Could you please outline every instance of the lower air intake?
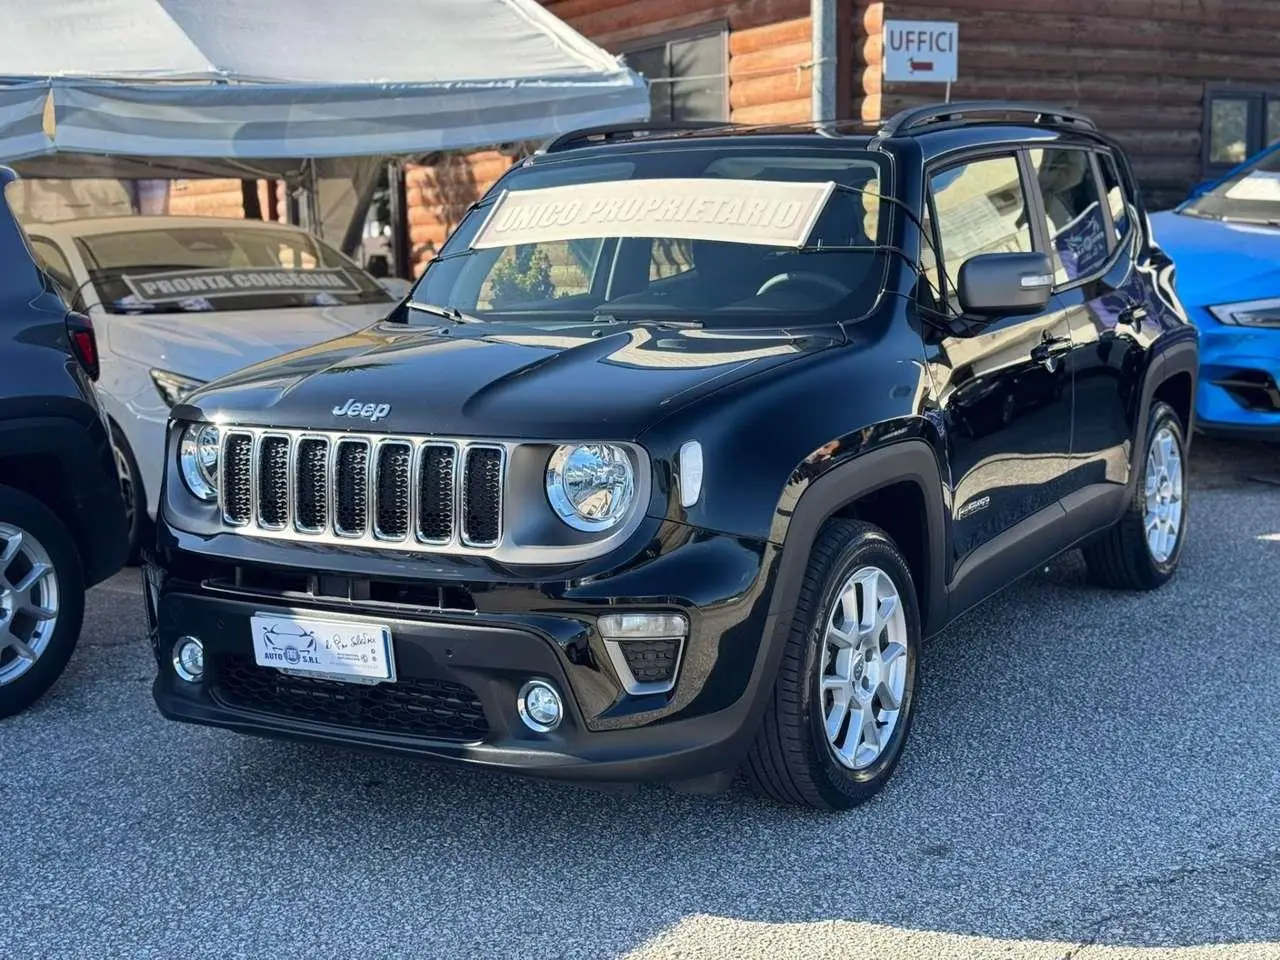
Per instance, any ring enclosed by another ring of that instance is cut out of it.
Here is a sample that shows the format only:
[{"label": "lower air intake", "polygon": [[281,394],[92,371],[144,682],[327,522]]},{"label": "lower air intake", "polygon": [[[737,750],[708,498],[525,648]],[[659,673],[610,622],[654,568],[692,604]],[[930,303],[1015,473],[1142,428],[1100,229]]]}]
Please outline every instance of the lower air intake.
[{"label": "lower air intake", "polygon": [[636,682],[642,684],[668,684],[674,677],[681,641],[677,639],[657,639],[653,640],[640,640],[618,641],[628,667]]}]

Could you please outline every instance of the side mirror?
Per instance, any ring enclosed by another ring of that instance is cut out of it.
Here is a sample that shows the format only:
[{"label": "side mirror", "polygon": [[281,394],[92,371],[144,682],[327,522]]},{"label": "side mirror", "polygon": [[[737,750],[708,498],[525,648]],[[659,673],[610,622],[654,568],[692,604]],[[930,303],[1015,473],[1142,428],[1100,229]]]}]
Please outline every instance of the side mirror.
[{"label": "side mirror", "polygon": [[965,261],[960,268],[957,284],[960,307],[964,314],[992,318],[1039,313],[1047,305],[1053,285],[1053,270],[1046,254],[1017,252],[980,254]]}]

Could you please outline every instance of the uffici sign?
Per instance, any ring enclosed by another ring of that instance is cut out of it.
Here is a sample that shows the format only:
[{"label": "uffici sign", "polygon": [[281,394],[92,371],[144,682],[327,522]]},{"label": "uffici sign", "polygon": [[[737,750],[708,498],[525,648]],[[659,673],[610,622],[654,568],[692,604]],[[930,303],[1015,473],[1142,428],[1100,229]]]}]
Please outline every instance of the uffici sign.
[{"label": "uffici sign", "polygon": [[885,21],[883,29],[883,75],[886,82],[925,82],[948,83],[956,81],[958,74],[958,23],[938,21]]}]

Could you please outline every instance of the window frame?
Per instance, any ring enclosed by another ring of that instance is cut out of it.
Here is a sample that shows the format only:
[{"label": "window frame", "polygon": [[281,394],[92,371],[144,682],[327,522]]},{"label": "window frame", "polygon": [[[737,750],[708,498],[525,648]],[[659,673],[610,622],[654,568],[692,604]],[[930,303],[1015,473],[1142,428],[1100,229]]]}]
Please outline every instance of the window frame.
[{"label": "window frame", "polygon": [[[1271,143],[1267,136],[1267,110],[1271,103],[1280,103],[1280,88],[1269,86],[1241,86],[1217,84],[1206,84],[1202,105],[1201,178],[1208,179],[1220,177],[1255,155]],[[1212,150],[1212,111],[1214,100],[1241,100],[1247,102],[1246,125],[1246,143],[1245,158],[1239,162],[1215,162],[1211,160]]]},{"label": "window frame", "polygon": [[[691,27],[644,37],[619,47],[618,52],[625,58],[631,55],[664,48],[667,70],[670,62],[670,47],[672,43],[717,38],[721,46],[721,65],[723,98],[722,103],[722,116],[713,119],[728,123],[731,117],[729,70],[729,25],[726,19],[717,19]],[[672,117],[654,118],[651,111],[650,123],[677,123],[681,121]],[[670,83],[671,75],[668,71],[664,76],[664,82]],[[652,111],[652,95],[650,91],[651,105]],[[650,81],[646,78],[647,87]]]},{"label": "window frame", "polygon": [[[1030,156],[1032,149],[1075,149],[1090,153],[1090,167],[1098,194],[1109,250],[1107,258],[1096,271],[1062,284],[1055,283],[1051,291],[1054,296],[1097,281],[1114,268],[1122,253],[1132,242],[1137,225],[1135,198],[1128,187],[1124,169],[1113,149],[1103,144],[1081,144],[1047,141],[1033,146],[1022,144],[985,145],[945,154],[930,161],[925,165],[923,177],[924,208],[927,212],[934,244],[944,258],[939,273],[942,288],[940,292],[945,303],[950,304],[953,285],[945,265],[946,250],[942,241],[931,182],[933,177],[957,166],[982,160],[1015,157],[1019,166],[1020,181],[1027,205],[1033,251],[1048,256],[1052,269],[1053,257],[1045,227],[1044,201]],[[1100,157],[1104,153],[1110,158],[1128,215],[1128,228],[1122,238],[1115,238],[1113,218],[1104,191]]]}]

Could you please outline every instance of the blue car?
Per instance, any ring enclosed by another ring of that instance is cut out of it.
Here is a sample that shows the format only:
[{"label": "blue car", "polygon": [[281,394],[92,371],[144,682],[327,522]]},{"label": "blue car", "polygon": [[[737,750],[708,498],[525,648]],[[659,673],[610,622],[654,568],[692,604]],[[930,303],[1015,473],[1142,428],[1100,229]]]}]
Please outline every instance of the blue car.
[{"label": "blue car", "polygon": [[1149,215],[1156,240],[1176,263],[1176,288],[1188,314],[1200,330],[1200,370],[1196,404],[1196,425],[1204,434],[1280,441],[1280,268],[1280,140],[1217,180],[1202,185],[1174,209]]}]

